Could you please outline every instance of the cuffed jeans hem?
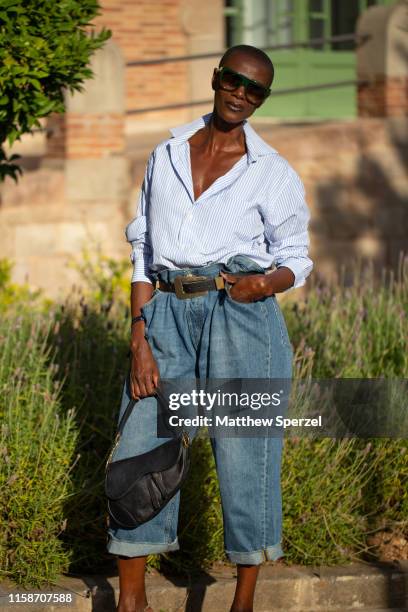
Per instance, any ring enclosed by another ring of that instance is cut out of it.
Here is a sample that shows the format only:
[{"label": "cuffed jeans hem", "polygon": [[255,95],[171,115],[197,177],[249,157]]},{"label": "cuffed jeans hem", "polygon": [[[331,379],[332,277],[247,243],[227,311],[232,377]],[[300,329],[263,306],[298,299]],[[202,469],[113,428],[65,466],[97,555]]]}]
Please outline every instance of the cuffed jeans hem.
[{"label": "cuffed jeans hem", "polygon": [[177,537],[174,542],[166,543],[133,542],[120,540],[117,539],[112,536],[109,536],[109,540],[107,546],[107,550],[112,554],[130,557],[143,556],[162,553],[172,551],[179,550],[179,543]]},{"label": "cuffed jeans hem", "polygon": [[274,561],[284,556],[284,554],[280,544],[272,546],[260,550],[244,552],[226,551],[227,556],[232,563],[251,565],[257,565],[261,564],[266,560]]}]

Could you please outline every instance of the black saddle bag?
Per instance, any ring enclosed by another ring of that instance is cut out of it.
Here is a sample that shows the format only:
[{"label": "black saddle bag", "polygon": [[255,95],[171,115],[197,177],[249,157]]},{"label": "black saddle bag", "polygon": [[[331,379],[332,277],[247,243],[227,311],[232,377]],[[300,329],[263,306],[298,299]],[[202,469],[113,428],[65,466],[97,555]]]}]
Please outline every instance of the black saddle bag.
[{"label": "black saddle bag", "polygon": [[137,400],[132,399],[129,403],[118,426],[115,442],[106,463],[105,486],[105,493],[107,497],[109,517],[120,527],[131,529],[148,521],[160,512],[181,487],[186,479],[190,464],[190,442],[187,432],[183,431],[180,436],[171,439],[153,449],[143,454],[111,462],[114,451],[117,447],[126,422]]}]

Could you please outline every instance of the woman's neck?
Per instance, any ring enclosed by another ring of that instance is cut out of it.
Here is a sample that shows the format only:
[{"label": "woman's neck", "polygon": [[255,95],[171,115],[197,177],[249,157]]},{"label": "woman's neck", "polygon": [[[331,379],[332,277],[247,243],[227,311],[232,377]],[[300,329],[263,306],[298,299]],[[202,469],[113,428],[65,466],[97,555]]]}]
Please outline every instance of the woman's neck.
[{"label": "woman's neck", "polygon": [[243,128],[243,122],[236,124],[228,123],[218,117],[214,108],[211,119],[205,127],[197,133],[196,144],[201,147],[204,147],[207,151],[216,153],[218,151],[229,152],[236,152],[242,150],[244,153],[246,149],[245,140],[245,136]]}]

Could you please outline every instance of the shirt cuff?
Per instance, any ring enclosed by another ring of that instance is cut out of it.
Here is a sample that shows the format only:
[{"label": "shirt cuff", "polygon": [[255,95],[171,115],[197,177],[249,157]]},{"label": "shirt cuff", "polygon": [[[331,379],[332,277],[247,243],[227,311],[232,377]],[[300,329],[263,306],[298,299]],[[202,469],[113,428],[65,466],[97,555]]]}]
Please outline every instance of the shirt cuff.
[{"label": "shirt cuff", "polygon": [[305,284],[307,276],[309,275],[313,268],[313,263],[309,258],[306,263],[304,259],[291,258],[280,262],[279,264],[275,263],[275,264],[278,269],[281,267],[286,267],[290,269],[293,273],[295,277],[295,280],[293,285],[281,293],[303,286]]}]

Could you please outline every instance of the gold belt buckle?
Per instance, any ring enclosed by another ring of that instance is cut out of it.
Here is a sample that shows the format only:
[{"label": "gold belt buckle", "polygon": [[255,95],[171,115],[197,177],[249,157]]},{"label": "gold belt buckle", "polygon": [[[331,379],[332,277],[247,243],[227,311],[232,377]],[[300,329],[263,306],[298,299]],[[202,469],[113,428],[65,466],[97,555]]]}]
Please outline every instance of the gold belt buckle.
[{"label": "gold belt buckle", "polygon": [[182,275],[175,277],[173,281],[175,289],[175,293],[178,299],[186,299],[194,297],[205,296],[208,292],[208,290],[195,292],[196,293],[185,293],[183,286],[183,281],[200,280],[205,280],[208,278],[204,276],[196,276],[188,274],[189,275]]}]

